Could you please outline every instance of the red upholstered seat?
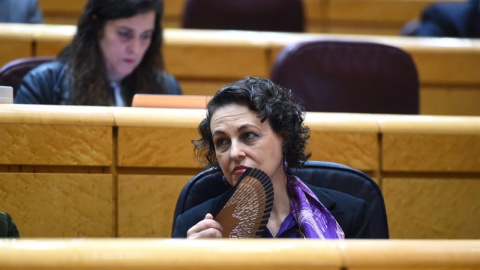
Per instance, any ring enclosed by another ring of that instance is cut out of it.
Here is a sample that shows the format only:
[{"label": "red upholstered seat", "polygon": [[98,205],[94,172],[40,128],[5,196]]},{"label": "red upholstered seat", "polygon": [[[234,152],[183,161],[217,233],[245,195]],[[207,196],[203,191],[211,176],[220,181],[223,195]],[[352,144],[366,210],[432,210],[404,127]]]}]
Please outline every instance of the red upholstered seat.
[{"label": "red upholstered seat", "polygon": [[204,29],[222,29],[241,30],[264,31],[303,32],[304,28],[304,20],[303,9],[301,0],[186,0],[182,26],[183,28]]},{"label": "red upholstered seat", "polygon": [[286,47],[277,58],[272,71],[271,80],[291,90],[303,101],[306,111],[366,113],[405,114],[419,114],[419,85],[416,67],[410,55],[402,49],[386,45],[366,42],[317,40],[297,43]]},{"label": "red upholstered seat", "polygon": [[6,64],[0,68],[0,85],[12,86],[14,90],[14,96],[24,76],[31,70],[41,64],[55,60],[55,56],[44,56],[42,57],[30,57],[17,59],[10,62]]}]

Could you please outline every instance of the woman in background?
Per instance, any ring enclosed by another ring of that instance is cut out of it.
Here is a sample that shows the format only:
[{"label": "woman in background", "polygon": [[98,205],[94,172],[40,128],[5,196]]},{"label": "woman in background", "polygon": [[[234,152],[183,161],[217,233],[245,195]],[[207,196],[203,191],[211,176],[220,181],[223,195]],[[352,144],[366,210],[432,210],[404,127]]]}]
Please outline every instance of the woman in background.
[{"label": "woman in background", "polygon": [[159,0],[89,0],[79,21],[74,39],[59,56],[57,61],[44,64],[29,72],[24,78],[15,97],[15,103],[36,104],[58,104],[81,105],[114,106],[130,106],[135,93],[170,94],[182,94],[176,79],[165,73],[163,59],[161,51],[162,39],[162,29],[160,25],[163,11],[163,2]]}]

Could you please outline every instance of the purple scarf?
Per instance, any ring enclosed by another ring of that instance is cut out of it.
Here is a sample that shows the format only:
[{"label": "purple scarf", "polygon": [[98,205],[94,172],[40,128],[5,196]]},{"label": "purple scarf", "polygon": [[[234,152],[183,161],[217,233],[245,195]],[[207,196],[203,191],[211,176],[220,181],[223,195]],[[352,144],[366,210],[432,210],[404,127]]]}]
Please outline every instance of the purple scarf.
[{"label": "purple scarf", "polygon": [[329,211],[324,206],[310,189],[297,177],[291,174],[288,178],[288,188],[292,195],[290,201],[291,211],[299,227],[300,231],[304,234],[306,238],[335,239],[344,239],[345,237],[343,230]]}]

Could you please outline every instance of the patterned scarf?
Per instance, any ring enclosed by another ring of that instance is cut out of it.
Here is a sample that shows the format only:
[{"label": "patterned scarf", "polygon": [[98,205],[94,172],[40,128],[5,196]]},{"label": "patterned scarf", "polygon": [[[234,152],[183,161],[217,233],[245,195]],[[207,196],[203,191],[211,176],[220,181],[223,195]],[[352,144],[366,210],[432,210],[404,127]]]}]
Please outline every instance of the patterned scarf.
[{"label": "patterned scarf", "polygon": [[292,213],[302,233],[308,238],[333,239],[344,239],[345,237],[343,230],[329,211],[324,206],[310,189],[297,177],[291,174],[288,178],[288,188],[291,194],[290,204]]}]

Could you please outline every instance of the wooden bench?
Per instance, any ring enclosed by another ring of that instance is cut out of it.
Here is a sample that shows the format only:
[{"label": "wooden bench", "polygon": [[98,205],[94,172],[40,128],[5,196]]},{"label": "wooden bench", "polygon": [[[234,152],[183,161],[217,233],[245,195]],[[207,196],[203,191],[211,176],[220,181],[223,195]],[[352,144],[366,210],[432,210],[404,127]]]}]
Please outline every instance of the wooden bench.
[{"label": "wooden bench", "polygon": [[249,270],[272,269],[338,270],[371,269],[446,269],[463,270],[480,268],[480,240],[451,241],[445,240],[402,240],[349,240],[341,241],[329,240],[321,241],[248,239],[244,240],[195,240],[137,239],[133,240],[123,239],[87,239],[83,240],[69,239],[67,240],[38,240],[0,241],[3,256],[0,262],[0,268],[5,270],[22,269],[28,270],[59,269],[99,270],[104,269],[176,269],[180,270],[195,269],[203,270],[212,269],[245,269]]},{"label": "wooden bench", "polygon": [[[414,38],[379,36],[350,35],[307,34],[213,31],[166,29],[164,52],[167,71],[177,77],[185,94],[198,95],[211,95],[223,85],[248,75],[268,77],[278,54],[284,47],[295,42],[310,40],[346,40],[376,42],[398,47],[404,49],[412,55],[418,70],[420,83],[420,114],[435,115],[480,115],[480,65],[480,41],[471,39]],[[14,25],[0,24],[0,38],[7,47],[19,49],[11,53],[7,51],[0,52],[0,59],[11,60],[18,57],[56,55],[71,41],[75,31],[75,26],[57,25]]]},{"label": "wooden bench", "polygon": [[[205,115],[205,111],[196,109],[174,109],[17,105],[0,105],[0,187],[0,210],[11,213],[23,237],[170,237],[174,207],[179,193],[187,181],[202,169],[194,158],[191,140],[198,138],[197,125]],[[450,238],[454,239],[479,238],[480,206],[480,117],[402,116],[355,114],[310,113],[306,117],[306,123],[311,129],[311,137],[308,148],[312,153],[312,159],[339,162],[361,170],[372,176],[384,193],[392,238]]]}]

